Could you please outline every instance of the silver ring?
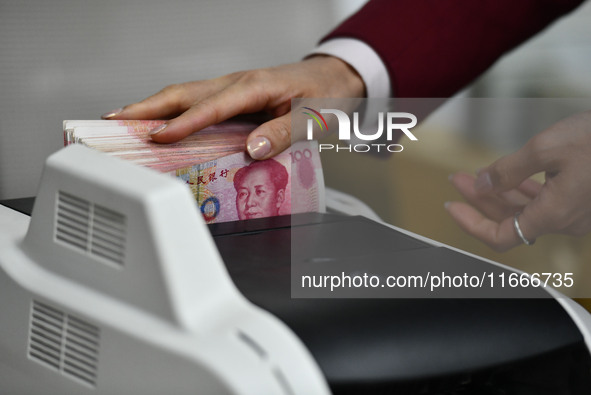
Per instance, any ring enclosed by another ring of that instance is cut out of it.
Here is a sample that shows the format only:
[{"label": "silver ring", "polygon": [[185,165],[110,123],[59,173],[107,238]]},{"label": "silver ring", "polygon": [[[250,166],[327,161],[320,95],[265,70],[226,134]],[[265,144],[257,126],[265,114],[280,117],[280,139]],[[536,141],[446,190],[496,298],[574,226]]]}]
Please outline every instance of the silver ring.
[{"label": "silver ring", "polygon": [[517,212],[514,216],[513,222],[514,228],[517,234],[521,240],[524,244],[529,246],[534,244],[536,240],[531,241],[526,238],[523,233],[519,225],[518,218],[521,213],[522,212]]}]

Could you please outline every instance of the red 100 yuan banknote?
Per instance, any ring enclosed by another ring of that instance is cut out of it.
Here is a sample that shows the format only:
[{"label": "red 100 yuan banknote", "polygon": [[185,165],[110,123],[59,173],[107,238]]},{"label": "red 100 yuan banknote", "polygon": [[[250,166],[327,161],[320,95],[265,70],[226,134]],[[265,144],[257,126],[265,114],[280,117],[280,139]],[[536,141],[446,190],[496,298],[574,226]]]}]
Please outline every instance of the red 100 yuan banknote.
[{"label": "red 100 yuan banknote", "polygon": [[244,152],[246,137],[258,125],[245,122],[227,122],[207,128],[173,144],[158,144],[151,141],[149,131],[165,121],[64,121],[64,144],[83,144],[106,153],[177,177],[187,185],[195,198],[198,207],[207,223],[223,222],[305,212],[323,212],[325,208],[325,194],[322,168],[316,142],[312,141],[300,142],[272,159],[261,161],[254,161]]}]

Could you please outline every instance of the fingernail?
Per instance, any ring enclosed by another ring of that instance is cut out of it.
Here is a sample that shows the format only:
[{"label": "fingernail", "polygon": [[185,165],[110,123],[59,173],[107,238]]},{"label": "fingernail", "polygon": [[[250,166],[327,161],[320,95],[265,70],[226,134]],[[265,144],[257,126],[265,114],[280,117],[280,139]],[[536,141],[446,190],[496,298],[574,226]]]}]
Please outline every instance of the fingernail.
[{"label": "fingernail", "polygon": [[453,173],[448,175],[448,180],[451,181],[453,180],[454,174]]},{"label": "fingernail", "polygon": [[444,204],[444,208],[447,210],[448,209],[450,204],[452,203],[448,201],[447,200]]},{"label": "fingernail", "polygon": [[260,136],[255,138],[247,145],[247,149],[250,156],[254,159],[260,159],[266,156],[271,150],[271,145],[269,140],[264,137]]},{"label": "fingernail", "polygon": [[153,136],[163,131],[168,125],[167,124],[163,124],[153,129],[149,132],[149,136]]},{"label": "fingernail", "polygon": [[485,171],[482,171],[477,177],[474,184],[474,187],[476,191],[483,193],[492,191],[493,187],[492,181],[489,172]]},{"label": "fingernail", "polygon": [[101,118],[106,119],[112,118],[113,117],[119,114],[123,111],[123,108],[120,108],[113,110],[102,115]]}]

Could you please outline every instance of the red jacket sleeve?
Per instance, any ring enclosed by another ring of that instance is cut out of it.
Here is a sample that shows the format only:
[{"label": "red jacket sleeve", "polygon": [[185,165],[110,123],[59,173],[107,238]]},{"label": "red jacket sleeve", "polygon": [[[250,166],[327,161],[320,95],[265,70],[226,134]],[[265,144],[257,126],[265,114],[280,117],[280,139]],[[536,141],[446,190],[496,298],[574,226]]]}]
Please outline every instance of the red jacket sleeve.
[{"label": "red jacket sleeve", "polygon": [[486,70],[502,55],[537,33],[560,16],[576,8],[583,1],[579,0],[371,0],[358,12],[339,26],[323,40],[339,37],[347,37],[359,39],[372,47],[385,63],[390,76],[393,94],[398,97],[450,97]]}]

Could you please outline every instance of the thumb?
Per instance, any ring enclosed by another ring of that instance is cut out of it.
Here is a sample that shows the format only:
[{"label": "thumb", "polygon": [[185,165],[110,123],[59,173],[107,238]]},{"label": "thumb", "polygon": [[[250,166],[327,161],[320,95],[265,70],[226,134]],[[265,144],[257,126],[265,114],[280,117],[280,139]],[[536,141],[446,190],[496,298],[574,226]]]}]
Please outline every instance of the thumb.
[{"label": "thumb", "polygon": [[283,151],[291,145],[291,112],[280,117],[276,118],[261,125],[249,134],[247,141],[247,150],[249,155],[256,160],[264,160],[275,156]]},{"label": "thumb", "polygon": [[545,170],[545,164],[540,155],[536,155],[535,150],[529,142],[515,153],[502,157],[487,167],[480,170],[474,183],[475,190],[479,193],[486,193],[494,191],[498,192],[505,191],[518,187],[524,180],[537,173]]}]

